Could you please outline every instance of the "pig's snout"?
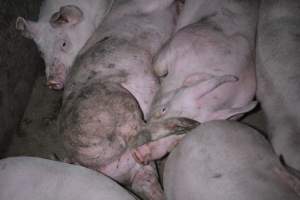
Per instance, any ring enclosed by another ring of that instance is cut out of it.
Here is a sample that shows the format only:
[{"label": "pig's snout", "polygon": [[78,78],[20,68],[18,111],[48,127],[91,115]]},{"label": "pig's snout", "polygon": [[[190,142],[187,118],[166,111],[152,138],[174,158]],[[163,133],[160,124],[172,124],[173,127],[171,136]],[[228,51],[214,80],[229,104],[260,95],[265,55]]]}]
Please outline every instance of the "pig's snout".
[{"label": "pig's snout", "polygon": [[48,85],[49,89],[56,90],[62,90],[64,87],[64,83],[63,83],[59,81],[49,79],[47,82],[47,87]]},{"label": "pig's snout", "polygon": [[163,118],[167,111],[167,108],[163,107],[165,108],[161,108],[159,109],[154,111],[150,117],[150,121],[154,121],[159,120]]},{"label": "pig's snout", "polygon": [[55,60],[54,64],[47,69],[49,69],[49,73],[47,75],[47,84],[50,89],[57,90],[62,90],[64,87],[64,83],[66,75],[66,70],[65,65],[56,60]]}]

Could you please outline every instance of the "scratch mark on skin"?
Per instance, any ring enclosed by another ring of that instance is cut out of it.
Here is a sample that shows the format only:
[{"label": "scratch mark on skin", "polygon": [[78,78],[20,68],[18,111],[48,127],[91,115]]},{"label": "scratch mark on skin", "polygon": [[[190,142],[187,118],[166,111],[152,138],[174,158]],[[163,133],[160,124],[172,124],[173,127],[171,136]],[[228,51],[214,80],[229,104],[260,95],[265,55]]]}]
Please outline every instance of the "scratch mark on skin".
[{"label": "scratch mark on skin", "polygon": [[217,179],[221,178],[223,175],[219,173],[217,173],[213,175],[212,178]]},{"label": "scratch mark on skin", "polygon": [[111,37],[107,36],[105,37],[96,43],[96,45],[97,45],[109,39]]}]

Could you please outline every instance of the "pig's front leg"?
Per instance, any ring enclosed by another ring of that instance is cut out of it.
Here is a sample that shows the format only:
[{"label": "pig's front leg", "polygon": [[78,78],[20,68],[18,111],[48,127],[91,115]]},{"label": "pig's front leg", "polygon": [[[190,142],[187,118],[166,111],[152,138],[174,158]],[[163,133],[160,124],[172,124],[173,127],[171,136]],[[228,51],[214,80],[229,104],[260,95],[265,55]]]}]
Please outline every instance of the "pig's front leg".
[{"label": "pig's front leg", "polygon": [[148,164],[151,161],[156,160],[161,158],[170,152],[171,152],[184,136],[183,134],[179,135],[173,135],[165,137],[155,141],[150,142],[146,144],[140,146],[132,150],[132,154],[135,159],[138,163],[144,164]]},{"label": "pig's front leg", "polygon": [[156,121],[158,122],[153,121],[148,123],[147,128],[147,130],[149,130],[151,134],[151,139],[152,141],[156,140],[172,135],[176,135],[183,134],[197,127],[200,123],[194,120],[187,118],[169,118],[162,121]]}]

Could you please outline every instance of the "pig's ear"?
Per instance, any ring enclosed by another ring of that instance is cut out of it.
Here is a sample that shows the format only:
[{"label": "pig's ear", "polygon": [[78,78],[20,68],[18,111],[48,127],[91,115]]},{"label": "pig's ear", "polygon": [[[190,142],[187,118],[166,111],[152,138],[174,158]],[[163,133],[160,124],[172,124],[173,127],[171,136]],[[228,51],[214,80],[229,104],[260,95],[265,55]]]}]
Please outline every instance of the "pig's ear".
[{"label": "pig's ear", "polygon": [[186,78],[183,82],[183,87],[189,87],[193,85],[200,84],[198,83],[203,82],[213,78],[213,75],[206,73],[196,73],[192,74],[186,77]]},{"label": "pig's ear", "polygon": [[204,75],[200,78],[195,80],[191,76],[192,79],[185,80],[185,90],[189,92],[186,93],[192,94],[195,98],[196,96],[197,103],[200,107],[201,102],[201,98],[214,90],[220,86],[226,83],[234,82],[239,81],[237,77],[233,75],[222,75],[218,76],[207,74],[201,74]]},{"label": "pig's ear", "polygon": [[236,116],[241,115],[250,111],[255,108],[258,103],[257,101],[253,101],[248,104],[242,107],[234,108],[225,109],[221,110],[218,111],[213,114],[212,119],[217,120],[224,120],[235,117]]},{"label": "pig's ear", "polygon": [[16,20],[16,29],[21,31],[23,36],[27,38],[33,39],[34,38],[38,35],[38,30],[37,23],[35,22],[30,21],[26,21],[24,18],[20,17],[19,16]]},{"label": "pig's ear", "polygon": [[50,19],[50,23],[52,27],[57,28],[57,27],[72,26],[76,25],[82,21],[84,16],[84,15],[81,9],[78,7],[74,5],[68,5],[60,8],[60,9],[58,12],[54,13]]},{"label": "pig's ear", "polygon": [[186,78],[183,83],[183,87],[187,88],[186,89],[195,91],[195,96],[196,94],[198,99],[199,98],[203,96],[212,91],[221,85],[230,82],[234,82],[239,81],[237,77],[233,75],[223,75],[217,76],[205,73],[198,73],[191,75]]}]

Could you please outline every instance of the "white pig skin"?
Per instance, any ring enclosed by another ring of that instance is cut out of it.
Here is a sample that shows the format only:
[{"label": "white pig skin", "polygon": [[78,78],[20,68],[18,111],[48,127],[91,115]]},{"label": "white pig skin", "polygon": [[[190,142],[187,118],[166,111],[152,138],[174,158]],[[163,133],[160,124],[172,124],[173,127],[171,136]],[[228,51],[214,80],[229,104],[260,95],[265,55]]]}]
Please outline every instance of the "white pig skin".
[{"label": "white pig skin", "polygon": [[259,0],[185,0],[184,7],[178,21],[176,29],[177,31],[188,25],[199,22],[199,20],[207,19],[213,21],[223,30],[226,35],[232,35],[238,33],[240,33],[246,37],[251,45],[252,49],[255,44],[255,28],[253,28],[257,21],[258,8]]},{"label": "white pig skin", "polygon": [[163,200],[162,188],[158,181],[156,171],[152,164],[152,160],[162,156],[178,143],[181,137],[174,137],[169,140],[157,141],[149,144],[149,132],[144,129],[146,122],[142,120],[147,118],[153,98],[158,88],[158,80],[154,75],[151,63],[154,56],[161,47],[170,37],[174,29],[177,15],[175,2],[168,0],[156,0],[152,1],[140,0],[116,0],[110,12],[81,51],[74,64],[66,82],[61,113],[59,122],[60,130],[64,137],[64,144],[68,157],[71,161],[93,169],[105,174],[120,183],[125,185],[144,200]]},{"label": "white pig skin", "polygon": [[[254,1],[199,1],[187,0],[181,15],[179,16],[177,28],[184,26],[176,32],[174,36],[161,50],[158,54],[154,62],[154,71],[161,79],[161,87],[157,94],[151,109],[151,120],[158,121],[174,117],[180,117],[189,118],[201,122],[219,119],[227,119],[232,118],[236,119],[256,106],[256,102],[252,100],[255,94],[256,88],[256,83],[254,57],[254,42],[256,25],[258,2]],[[189,10],[197,9],[191,18]],[[207,13],[205,5],[208,5],[210,13]]]},{"label": "white pig skin", "polygon": [[300,81],[300,5],[300,1],[296,0],[263,0],[261,3],[257,38],[257,70],[258,86],[257,97],[261,104],[262,109],[267,119],[267,132],[271,140],[275,152],[283,158],[287,165],[300,172]]},{"label": "white pig skin", "polygon": [[260,133],[250,127],[234,121],[227,121],[214,121],[205,123],[187,134],[187,135],[169,156],[165,166],[164,175],[164,187],[167,200],[253,200],[298,200],[299,198],[296,192],[300,192],[299,180],[287,172],[280,163],[271,146]]},{"label": "white pig skin", "polygon": [[[139,0],[131,0],[127,1],[121,0],[116,0],[112,10],[90,39],[81,52],[83,58],[79,57],[74,68],[70,73],[70,79],[64,96],[66,97],[73,91],[79,90],[77,85],[81,86],[89,81],[92,72],[94,74],[93,79],[106,79],[110,76],[123,76],[125,79],[113,80],[121,83],[137,100],[143,112],[144,119],[148,118],[149,111],[155,94],[159,87],[158,81],[153,73],[152,64],[152,60],[154,56],[165,42],[169,39],[175,28],[176,12],[174,4],[169,0],[160,1],[156,0],[151,1]],[[86,67],[77,67],[84,65]]]},{"label": "white pig skin", "polygon": [[22,31],[23,35],[34,40],[38,47],[45,62],[46,68],[46,74],[48,82],[50,88],[55,89],[62,89],[64,86],[64,82],[68,71],[79,52],[86,42],[102,21],[106,14],[108,14],[113,4],[113,0],[45,0],[41,7],[39,18],[38,22],[28,21],[21,17],[18,18],[16,22],[16,28]]},{"label": "white pig skin", "polygon": [[132,196],[124,189],[112,180],[101,174],[86,168],[79,166],[44,159],[31,157],[13,157],[0,160],[0,199],[3,200],[79,200],[97,200],[101,199],[114,200],[132,200],[137,199]]}]

